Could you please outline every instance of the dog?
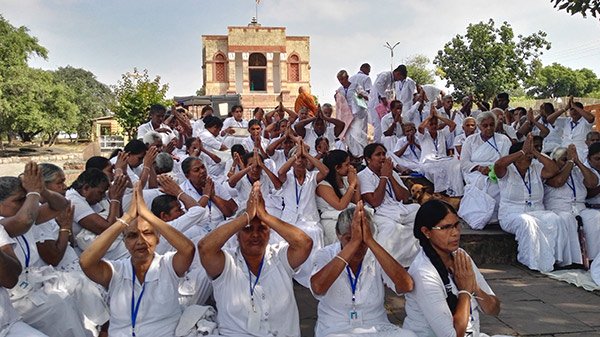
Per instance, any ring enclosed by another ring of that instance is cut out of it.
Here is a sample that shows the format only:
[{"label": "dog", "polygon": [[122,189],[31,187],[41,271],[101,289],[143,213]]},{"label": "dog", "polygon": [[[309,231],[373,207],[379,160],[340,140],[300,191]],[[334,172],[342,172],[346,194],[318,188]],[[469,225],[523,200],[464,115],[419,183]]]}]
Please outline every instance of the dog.
[{"label": "dog", "polygon": [[411,193],[412,199],[421,205],[430,200],[434,199],[441,200],[451,205],[457,212],[460,206],[461,197],[451,197],[438,193],[433,193],[428,192],[426,187],[420,184],[413,184],[410,189]]}]

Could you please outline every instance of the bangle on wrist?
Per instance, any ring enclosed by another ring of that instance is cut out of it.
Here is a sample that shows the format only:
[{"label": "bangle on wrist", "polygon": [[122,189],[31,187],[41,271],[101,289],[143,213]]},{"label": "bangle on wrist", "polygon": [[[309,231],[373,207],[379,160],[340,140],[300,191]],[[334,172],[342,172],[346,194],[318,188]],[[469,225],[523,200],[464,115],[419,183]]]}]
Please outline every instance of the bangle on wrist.
[{"label": "bangle on wrist", "polygon": [[346,266],[348,266],[348,262],[342,257],[339,255],[335,255],[335,259],[336,258],[342,261],[345,265]]},{"label": "bangle on wrist", "polygon": [[36,197],[41,198],[41,194],[38,192],[33,191],[26,193],[26,197],[30,196],[31,195],[38,196]]},{"label": "bangle on wrist", "polygon": [[200,197],[202,198],[205,197],[209,199],[210,201],[210,196],[206,194],[204,194]]},{"label": "bangle on wrist", "polygon": [[109,201],[110,203],[115,202],[119,204],[120,205],[121,205],[121,201],[117,199],[110,199]]},{"label": "bangle on wrist", "polygon": [[250,218],[248,212],[246,211],[244,212],[247,218],[247,226],[249,226],[250,222]]},{"label": "bangle on wrist", "polygon": [[125,227],[129,227],[129,223],[128,223],[121,218],[116,218],[116,221],[122,223]]},{"label": "bangle on wrist", "polygon": [[467,294],[470,298],[471,299],[475,297],[474,294],[475,293],[471,293],[466,290],[459,290],[457,294],[457,296],[461,294]]},{"label": "bangle on wrist", "polygon": [[142,171],[148,169],[146,170],[150,170],[151,169],[147,166],[143,166]]},{"label": "bangle on wrist", "polygon": [[60,230],[59,228],[59,233],[64,232],[68,233],[69,237],[70,235],[71,237],[72,233],[71,229],[61,228]]},{"label": "bangle on wrist", "polygon": [[389,180],[389,177],[385,176],[381,176],[378,178],[382,179],[386,179]]},{"label": "bangle on wrist", "polygon": [[524,157],[526,154],[524,150],[520,150],[519,152],[521,152]]},{"label": "bangle on wrist", "polygon": [[180,198],[185,192],[182,191],[176,195],[178,196],[176,197],[179,202],[180,200]]}]

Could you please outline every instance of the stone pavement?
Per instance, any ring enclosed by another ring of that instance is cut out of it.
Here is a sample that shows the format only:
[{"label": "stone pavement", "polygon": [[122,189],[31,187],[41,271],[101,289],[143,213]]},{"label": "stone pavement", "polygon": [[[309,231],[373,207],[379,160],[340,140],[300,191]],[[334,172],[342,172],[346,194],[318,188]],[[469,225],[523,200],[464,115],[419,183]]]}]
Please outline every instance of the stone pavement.
[{"label": "stone pavement", "polygon": [[[571,337],[600,336],[600,292],[590,292],[569,284],[552,279],[517,264],[510,265],[482,265],[480,269],[491,287],[502,302],[501,314],[496,318],[481,314],[481,331],[490,335],[499,334],[517,336]],[[312,337],[316,320],[317,302],[308,290],[296,284],[295,289],[300,312],[301,328],[303,337]],[[405,316],[404,307],[404,298],[395,296],[389,290],[386,297],[386,306],[390,321],[396,324],[401,324]]]}]

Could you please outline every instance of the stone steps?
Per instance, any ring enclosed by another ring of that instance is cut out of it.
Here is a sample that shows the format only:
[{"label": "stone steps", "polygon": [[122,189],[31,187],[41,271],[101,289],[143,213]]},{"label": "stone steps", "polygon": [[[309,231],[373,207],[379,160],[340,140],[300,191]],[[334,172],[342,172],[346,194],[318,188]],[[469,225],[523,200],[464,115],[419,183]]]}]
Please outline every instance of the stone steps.
[{"label": "stone steps", "polygon": [[462,223],[460,246],[469,253],[476,265],[491,264],[510,264],[516,262],[517,250],[517,243],[514,235],[503,231],[497,223],[488,224],[483,230],[472,230],[466,223]]}]

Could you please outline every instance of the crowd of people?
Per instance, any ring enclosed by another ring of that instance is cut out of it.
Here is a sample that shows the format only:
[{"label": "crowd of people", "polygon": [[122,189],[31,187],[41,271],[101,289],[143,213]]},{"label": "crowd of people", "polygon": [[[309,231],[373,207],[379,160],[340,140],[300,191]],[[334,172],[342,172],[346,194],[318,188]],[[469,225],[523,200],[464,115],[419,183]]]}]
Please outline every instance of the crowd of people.
[{"label": "crowd of people", "polygon": [[[268,112],[257,106],[246,121],[243,106],[235,105],[224,121],[207,105],[196,120],[181,106],[152,105],[148,122],[139,126],[137,137],[109,158],[98,156],[87,159],[84,172],[67,188],[64,173],[56,164],[29,162],[20,177],[0,177],[0,336],[300,336],[299,315],[294,293],[294,281],[309,289],[319,302],[315,336],[487,336],[479,331],[479,314],[499,315],[500,303],[468,254],[460,248],[461,219],[476,230],[496,220],[505,231],[515,234],[518,244],[518,261],[534,270],[550,271],[558,266],[585,265],[600,253],[600,133],[591,130],[595,117],[572,99],[560,110],[545,102],[538,111],[510,107],[508,94],[499,93],[491,105],[465,96],[458,111],[452,97],[431,85],[418,85],[409,77],[405,66],[378,74],[372,83],[368,63],[351,77],[345,69],[336,74],[341,87],[335,92],[335,114],[332,104],[317,105],[304,89],[292,110],[281,104]],[[421,204],[412,201],[408,185],[413,177],[425,177],[440,195],[463,199],[458,210],[437,198]],[[384,285],[406,298],[406,318],[402,327],[389,323],[384,306]],[[368,136],[368,124],[373,125],[372,142]]]}]

